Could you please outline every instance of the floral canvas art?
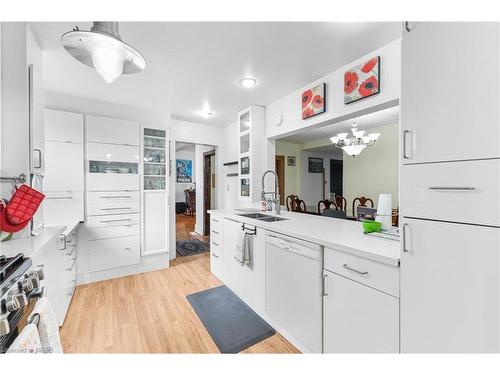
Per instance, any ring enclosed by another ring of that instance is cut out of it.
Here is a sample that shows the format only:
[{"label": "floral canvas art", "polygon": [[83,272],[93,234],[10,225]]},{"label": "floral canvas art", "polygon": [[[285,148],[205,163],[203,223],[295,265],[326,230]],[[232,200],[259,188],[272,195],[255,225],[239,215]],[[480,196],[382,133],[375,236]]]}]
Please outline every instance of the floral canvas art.
[{"label": "floral canvas art", "polygon": [[377,56],[351,69],[344,74],[344,103],[349,104],[359,100],[380,93],[380,57]]},{"label": "floral canvas art", "polygon": [[326,100],[325,96],[326,90],[326,84],[322,83],[306,91],[302,95],[302,119],[307,119],[314,116],[326,112]]}]

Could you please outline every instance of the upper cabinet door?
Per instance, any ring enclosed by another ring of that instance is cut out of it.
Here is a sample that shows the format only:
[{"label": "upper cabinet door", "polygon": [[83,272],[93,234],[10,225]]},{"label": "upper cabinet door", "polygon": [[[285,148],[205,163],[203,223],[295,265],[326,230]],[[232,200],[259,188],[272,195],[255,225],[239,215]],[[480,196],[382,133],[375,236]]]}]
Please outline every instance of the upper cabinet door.
[{"label": "upper cabinet door", "polygon": [[107,143],[132,146],[139,146],[140,140],[139,124],[137,122],[105,117],[91,116],[87,116],[87,141],[92,142]]},{"label": "upper cabinet door", "polygon": [[[412,31],[403,30],[402,47],[401,114],[402,160],[404,164],[427,162],[491,158],[500,156],[499,91],[500,80],[499,71],[499,25],[495,23],[481,23],[426,22],[412,24]],[[474,146],[473,142],[479,142],[480,146]]]},{"label": "upper cabinet door", "polygon": [[52,141],[70,143],[83,143],[83,114],[46,109],[45,112],[45,141]]}]

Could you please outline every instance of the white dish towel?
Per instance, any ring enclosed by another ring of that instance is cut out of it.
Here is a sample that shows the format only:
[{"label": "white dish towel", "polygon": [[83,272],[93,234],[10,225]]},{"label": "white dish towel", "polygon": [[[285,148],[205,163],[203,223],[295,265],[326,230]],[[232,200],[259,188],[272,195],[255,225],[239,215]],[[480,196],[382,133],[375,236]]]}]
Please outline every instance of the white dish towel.
[{"label": "white dish towel", "polygon": [[250,236],[244,231],[240,231],[237,245],[235,250],[233,256],[239,264],[243,266],[250,262]]},{"label": "white dish towel", "polygon": [[21,331],[10,346],[6,353],[13,354],[35,354],[40,352],[42,348],[41,342],[37,327],[35,324],[27,324]]},{"label": "white dish towel", "polygon": [[60,340],[58,319],[50,302],[47,297],[43,297],[37,300],[34,308],[29,318],[29,321],[34,314],[39,314],[40,318],[38,325],[38,330],[42,347],[45,353],[63,353]]}]

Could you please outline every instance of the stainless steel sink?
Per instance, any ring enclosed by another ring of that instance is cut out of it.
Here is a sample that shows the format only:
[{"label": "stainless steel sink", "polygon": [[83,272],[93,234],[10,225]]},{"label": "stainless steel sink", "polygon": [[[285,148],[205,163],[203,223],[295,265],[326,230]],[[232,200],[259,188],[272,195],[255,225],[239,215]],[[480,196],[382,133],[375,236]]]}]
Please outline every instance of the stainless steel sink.
[{"label": "stainless steel sink", "polygon": [[267,214],[258,213],[252,212],[254,213],[238,214],[236,215],[240,216],[258,220],[260,221],[271,222],[282,221],[287,220],[289,219],[274,216],[266,215]]}]

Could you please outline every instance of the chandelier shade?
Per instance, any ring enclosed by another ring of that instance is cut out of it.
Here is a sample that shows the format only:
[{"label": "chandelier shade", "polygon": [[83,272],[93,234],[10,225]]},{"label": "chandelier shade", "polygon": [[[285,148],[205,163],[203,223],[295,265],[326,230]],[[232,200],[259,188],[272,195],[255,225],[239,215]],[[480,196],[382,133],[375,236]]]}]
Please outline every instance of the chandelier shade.
[{"label": "chandelier shade", "polygon": [[331,143],[336,147],[341,149],[349,155],[354,157],[358,155],[368,146],[372,146],[377,141],[380,136],[380,133],[373,133],[366,135],[364,130],[359,130],[356,123],[352,124],[351,134],[347,133],[340,133],[330,138]]}]

